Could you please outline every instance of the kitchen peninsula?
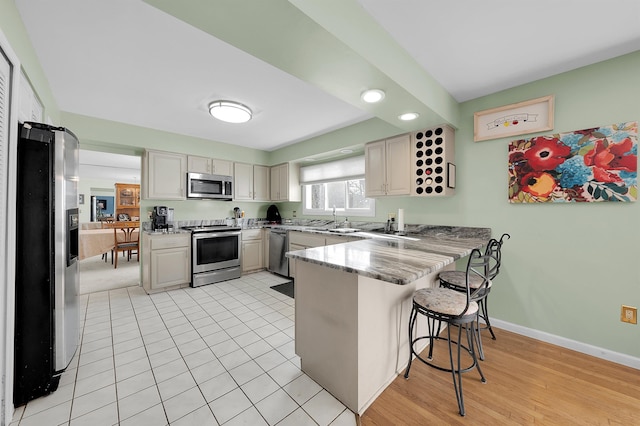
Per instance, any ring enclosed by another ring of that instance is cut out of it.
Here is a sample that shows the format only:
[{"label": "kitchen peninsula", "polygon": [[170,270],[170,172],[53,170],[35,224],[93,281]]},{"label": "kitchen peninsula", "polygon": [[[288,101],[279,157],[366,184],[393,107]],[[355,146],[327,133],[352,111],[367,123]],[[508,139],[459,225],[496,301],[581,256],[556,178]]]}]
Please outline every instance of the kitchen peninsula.
[{"label": "kitchen peninsula", "polygon": [[[440,271],[454,268],[455,260],[468,256],[473,249],[483,246],[491,236],[489,228],[426,227],[423,234],[410,237],[389,237],[368,239],[290,252],[286,255],[295,263],[295,352],[300,356],[302,370],[355,413],[362,414],[373,401],[404,368],[408,360],[408,320],[411,309],[411,296],[415,290],[436,285],[437,276]],[[418,328],[418,333],[426,334],[426,330]]]}]

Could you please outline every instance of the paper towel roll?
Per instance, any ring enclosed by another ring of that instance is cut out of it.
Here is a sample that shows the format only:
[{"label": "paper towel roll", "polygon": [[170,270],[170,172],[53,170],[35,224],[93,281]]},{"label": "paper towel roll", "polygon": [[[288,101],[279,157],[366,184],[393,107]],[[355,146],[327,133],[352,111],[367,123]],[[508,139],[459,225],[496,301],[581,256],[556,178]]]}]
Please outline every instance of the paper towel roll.
[{"label": "paper towel roll", "polygon": [[398,218],[397,227],[398,232],[403,232],[404,230],[404,209],[398,209],[397,220]]}]

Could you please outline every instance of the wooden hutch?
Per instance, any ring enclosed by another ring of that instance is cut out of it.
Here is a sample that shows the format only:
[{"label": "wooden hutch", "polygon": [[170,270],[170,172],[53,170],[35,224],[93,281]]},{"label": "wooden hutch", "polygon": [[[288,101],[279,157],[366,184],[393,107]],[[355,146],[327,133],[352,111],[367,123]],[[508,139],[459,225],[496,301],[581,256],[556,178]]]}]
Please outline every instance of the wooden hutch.
[{"label": "wooden hutch", "polygon": [[[115,201],[115,220],[131,220],[138,221],[140,216],[140,209],[139,205],[140,199],[140,184],[135,184],[115,183],[115,190],[116,194]],[[125,219],[124,217],[120,217],[121,213],[123,215],[128,215],[129,219]]]}]

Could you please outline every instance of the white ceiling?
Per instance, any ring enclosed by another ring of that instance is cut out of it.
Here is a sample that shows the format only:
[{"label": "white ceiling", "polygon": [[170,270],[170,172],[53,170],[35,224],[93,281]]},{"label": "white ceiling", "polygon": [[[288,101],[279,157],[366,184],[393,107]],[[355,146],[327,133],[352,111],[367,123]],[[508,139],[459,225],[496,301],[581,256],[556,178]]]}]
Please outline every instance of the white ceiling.
[{"label": "white ceiling", "polygon": [[85,150],[81,149],[79,153],[79,175],[82,180],[86,180],[109,181],[113,183],[130,183],[139,184],[141,177],[141,158],[136,156],[125,155]]},{"label": "white ceiling", "polygon": [[[507,0],[396,0],[348,0],[320,2],[281,0],[261,3],[215,0],[205,2],[192,0],[173,4],[168,0],[15,0],[60,109],[69,112],[269,151],[377,116],[394,125],[388,110],[405,108],[402,102],[387,94],[385,112],[359,102],[358,94],[373,81],[382,81],[383,67],[371,61],[372,52],[349,42],[339,46],[345,63],[333,64],[329,71],[306,67],[322,50],[328,42],[347,32],[366,38],[372,27],[359,22],[381,26],[394,49],[403,48],[411,55],[419,72],[428,72],[458,103],[640,49],[640,0],[538,0],[530,3]],[[219,123],[208,115],[207,104],[215,99],[232,99],[250,106],[255,114],[251,121],[243,125]],[[308,33],[311,43],[299,51],[288,50],[269,33],[268,23],[284,16],[303,16],[284,28],[299,35]],[[244,6],[249,22],[235,21],[220,31],[233,45],[211,35],[216,29],[204,31],[209,17],[223,23],[226,16],[230,19]],[[152,6],[185,9],[182,21]],[[400,84],[410,95],[424,89],[419,81]],[[250,17],[252,11],[267,4],[273,13]],[[348,6],[358,20],[342,19],[341,11]],[[371,67],[361,66],[365,58]]]}]

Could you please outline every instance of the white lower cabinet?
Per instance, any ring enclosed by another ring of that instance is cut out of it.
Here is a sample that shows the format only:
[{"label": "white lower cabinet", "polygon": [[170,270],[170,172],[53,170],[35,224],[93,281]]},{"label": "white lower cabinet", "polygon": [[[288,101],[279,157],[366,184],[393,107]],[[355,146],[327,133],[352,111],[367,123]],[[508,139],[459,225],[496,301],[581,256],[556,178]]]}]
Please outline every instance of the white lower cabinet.
[{"label": "white lower cabinet", "polygon": [[[289,231],[289,251],[303,250],[309,248],[325,246],[347,242],[362,239],[355,237],[349,237],[341,235],[335,235],[319,234],[296,231]],[[290,262],[289,265],[290,276],[295,277],[295,262]]]},{"label": "white lower cabinet", "polygon": [[242,231],[242,272],[249,272],[262,269],[264,268],[264,260],[263,231],[262,229],[251,229]]},{"label": "white lower cabinet", "polygon": [[142,237],[142,281],[144,290],[149,293],[188,286],[191,280],[190,263],[191,235],[187,233],[183,234],[148,234],[144,233]]}]

